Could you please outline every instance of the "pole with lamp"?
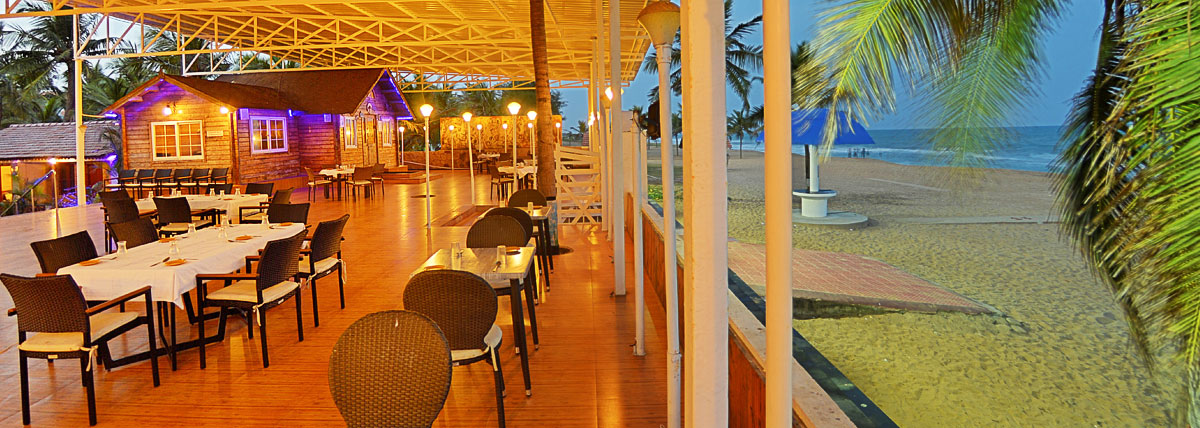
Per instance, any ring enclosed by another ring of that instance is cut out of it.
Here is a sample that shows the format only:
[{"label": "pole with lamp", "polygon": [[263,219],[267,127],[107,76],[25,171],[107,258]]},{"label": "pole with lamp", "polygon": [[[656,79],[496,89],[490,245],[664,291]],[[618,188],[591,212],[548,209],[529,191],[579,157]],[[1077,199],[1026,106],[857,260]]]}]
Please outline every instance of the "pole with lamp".
[{"label": "pole with lamp", "polygon": [[449,125],[448,129],[450,132],[449,140],[450,139],[451,156],[450,163],[450,169],[452,173],[455,168],[454,157],[453,132],[455,129],[455,125]]},{"label": "pole with lamp", "polygon": [[[509,128],[507,123],[502,123],[502,125],[501,126],[505,133],[505,136],[507,136],[507,129]],[[509,152],[508,151],[508,147],[507,143],[503,144],[502,145],[505,153]]]},{"label": "pole with lamp", "polygon": [[474,169],[473,151],[470,122],[473,116],[470,112],[464,112],[462,116],[465,123],[466,123],[465,127],[467,136],[468,150],[468,165],[470,173],[471,193],[472,207],[474,207],[476,202],[476,195]]},{"label": "pole with lamp", "polygon": [[430,138],[429,119],[433,111],[433,106],[424,103],[419,109],[424,118],[425,123],[424,136],[425,166],[425,191],[427,222],[426,228],[431,230],[431,203],[430,198],[432,198],[430,184]]},{"label": "pole with lamp", "polygon": [[400,166],[406,166],[405,160],[405,156],[406,146],[404,136],[406,130],[405,126],[399,126],[400,138],[400,145],[399,143],[400,151]]},{"label": "pole with lamp", "polygon": [[518,179],[517,162],[518,155],[517,142],[517,126],[516,128],[517,121],[516,117],[520,110],[521,106],[518,102],[511,102],[507,107],[510,113],[513,125],[512,130],[512,141],[513,145],[512,150],[513,174],[514,182]]},{"label": "pole with lamp", "polygon": [[671,48],[680,25],[680,7],[667,1],[655,1],[648,4],[638,16],[638,21],[647,31],[656,50],[657,71],[659,79],[659,118],[662,185],[663,189],[664,279],[666,285],[668,386],[667,391],[667,428],[677,428],[681,427],[681,371],[680,332],[677,282],[674,184],[673,153],[668,140],[672,134],[672,107],[669,76],[669,62],[672,55]]},{"label": "pole with lamp", "polygon": [[[55,238],[61,237],[61,223],[59,207],[59,185],[56,165],[58,161],[56,158],[51,158],[48,163],[49,163],[51,169],[50,173],[53,177],[52,182],[53,195],[55,218],[56,233]],[[84,204],[77,204],[77,206],[81,206]]]},{"label": "pole with lamp", "polygon": [[611,230],[613,219],[613,186],[611,148],[614,136],[611,131],[611,108],[613,93],[611,87],[606,87],[601,100],[604,109],[599,115],[601,123],[602,148],[603,152],[602,157],[604,164],[602,178],[602,192],[603,206],[605,211],[603,216],[604,230],[609,231],[606,235],[607,241],[613,241],[613,234]]},{"label": "pole with lamp", "polygon": [[537,156],[536,147],[537,143],[535,135],[536,135],[536,126],[537,110],[532,110],[527,113],[527,116],[530,122],[528,126],[531,130],[530,135],[530,148],[532,161],[535,168],[537,167]]}]

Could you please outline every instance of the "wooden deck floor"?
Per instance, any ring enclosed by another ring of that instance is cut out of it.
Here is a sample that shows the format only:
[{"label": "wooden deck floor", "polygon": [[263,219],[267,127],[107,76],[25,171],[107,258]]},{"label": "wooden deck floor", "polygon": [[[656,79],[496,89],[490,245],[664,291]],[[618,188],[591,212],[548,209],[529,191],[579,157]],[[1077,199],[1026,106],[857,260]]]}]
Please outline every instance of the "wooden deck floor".
[{"label": "wooden deck floor", "polygon": [[[436,227],[428,234],[424,228],[424,214],[423,185],[390,184],[385,196],[355,201],[318,201],[310,212],[310,224],[350,213],[343,256],[348,264],[347,309],[337,308],[336,279],[323,279],[318,283],[321,327],[312,328],[309,302],[305,301],[305,341],[297,342],[292,304],[267,313],[271,368],[262,369],[258,339],[248,340],[243,322],[232,320],[226,341],[208,347],[208,368],[200,371],[196,350],[181,352],[179,371],[171,372],[164,357],[161,387],[152,388],[148,362],[96,373],[99,426],[338,426],[343,424],[330,396],[325,373],[330,352],[341,332],[359,317],[371,312],[402,308],[401,294],[410,272],[435,250],[465,237],[467,227]],[[559,242],[575,251],[558,257],[548,297],[537,309],[541,347],[531,355],[533,397],[524,397],[518,356],[514,354],[508,305],[502,297],[498,322],[504,330],[503,367],[509,392],[505,404],[509,427],[657,427],[665,421],[665,339],[656,326],[663,318],[656,300],[647,301],[647,357],[632,356],[634,323],[633,296],[612,298],[612,252],[602,232],[594,227],[565,227]],[[87,412],[77,364],[67,361],[54,364],[30,361],[33,426],[87,426]],[[493,384],[489,365],[455,368],[452,390],[436,427],[496,427]],[[54,236],[54,219],[48,212],[0,219],[0,271],[31,275],[39,269],[27,243]],[[20,426],[15,319],[2,316],[0,332],[0,426]],[[471,202],[466,171],[433,182],[435,219],[464,208]],[[70,233],[87,228],[97,240],[102,236],[99,209],[94,207],[63,210],[63,233]],[[145,348],[145,339],[140,329],[113,342],[114,354]],[[7,292],[0,292],[0,309],[12,307]],[[489,189],[485,176],[476,181],[481,195]],[[299,190],[293,198],[299,203],[307,196]],[[181,326],[183,338],[196,333]]]}]

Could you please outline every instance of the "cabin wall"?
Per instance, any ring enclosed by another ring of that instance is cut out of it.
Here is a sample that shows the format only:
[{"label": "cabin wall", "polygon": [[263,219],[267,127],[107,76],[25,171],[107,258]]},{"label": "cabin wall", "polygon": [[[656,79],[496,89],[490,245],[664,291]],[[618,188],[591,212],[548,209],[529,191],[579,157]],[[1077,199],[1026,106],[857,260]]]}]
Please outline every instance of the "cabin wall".
[{"label": "cabin wall", "polygon": [[[241,109],[238,113],[238,149],[237,164],[239,173],[238,178],[238,183],[247,183],[273,180],[304,175],[303,171],[300,166],[301,158],[301,147],[305,146],[303,137],[297,126],[297,119],[289,116],[286,111],[251,109]],[[251,153],[251,117],[281,117],[285,119],[287,137],[288,151],[277,153]]]},{"label": "cabin wall", "polygon": [[[231,133],[230,114],[221,114],[219,105],[164,82],[156,85],[157,90],[142,94],[142,102],[129,102],[124,108],[125,117],[122,123],[126,147],[125,158],[129,168],[219,168],[232,166]],[[200,120],[202,125],[203,160],[154,160],[151,138],[151,122]],[[162,115],[163,107],[172,107],[171,115]]]},{"label": "cabin wall", "polygon": [[296,146],[298,150],[301,166],[317,170],[338,164],[338,148],[339,144],[338,129],[339,115],[309,114],[295,117],[296,126],[298,131],[298,136]]},{"label": "cabin wall", "polygon": [[[342,116],[348,118],[353,118],[357,121],[355,127],[342,129],[338,134],[339,163],[360,166],[381,163],[388,167],[397,166],[398,142],[395,116],[388,111],[389,106],[381,87],[377,84],[365,98],[354,113]],[[357,147],[347,147],[347,141],[353,135],[357,135]],[[384,134],[389,134],[391,144],[386,146]],[[338,118],[338,126],[343,122]]]}]

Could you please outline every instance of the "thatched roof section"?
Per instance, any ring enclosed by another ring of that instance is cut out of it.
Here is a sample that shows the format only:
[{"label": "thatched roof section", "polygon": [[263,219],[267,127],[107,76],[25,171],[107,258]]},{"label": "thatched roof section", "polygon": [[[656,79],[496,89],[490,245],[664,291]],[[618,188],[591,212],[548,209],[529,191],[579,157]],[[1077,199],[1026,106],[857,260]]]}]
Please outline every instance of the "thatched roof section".
[{"label": "thatched roof section", "polygon": [[[53,158],[74,158],[76,154],[75,122],[62,122],[60,123],[46,123],[16,124],[0,130],[0,160],[6,161],[21,160],[41,160]],[[110,144],[101,137],[107,130],[120,131],[117,121],[92,121],[84,122],[87,126],[85,134],[85,156],[92,159],[102,157],[112,153]]]}]

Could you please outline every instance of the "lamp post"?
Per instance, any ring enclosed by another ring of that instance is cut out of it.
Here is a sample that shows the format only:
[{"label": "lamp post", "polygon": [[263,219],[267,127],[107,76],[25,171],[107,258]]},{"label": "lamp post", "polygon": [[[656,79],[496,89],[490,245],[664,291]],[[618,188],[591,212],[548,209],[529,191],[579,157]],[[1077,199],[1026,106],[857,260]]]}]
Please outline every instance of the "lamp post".
[{"label": "lamp post", "polygon": [[400,160],[401,166],[406,166],[405,159],[405,155],[406,147],[405,143],[404,134],[406,129],[403,125],[399,127],[400,137],[400,145],[399,143],[400,150],[401,162]]},{"label": "lamp post", "polygon": [[451,152],[450,150],[451,156],[451,162],[450,168],[452,173],[455,168],[455,165],[453,140],[453,132],[455,129],[455,125],[449,125],[448,129],[450,132],[450,144]]},{"label": "lamp post", "polygon": [[[613,189],[612,164],[611,151],[614,137],[611,131],[611,115],[612,93],[611,87],[607,87],[604,92],[604,96],[600,97],[604,110],[598,116],[601,122],[601,127],[603,158],[602,190],[603,206],[605,211],[603,216],[604,224],[604,230],[608,231],[606,237],[608,241],[613,241],[613,234],[611,229],[614,219],[613,202],[612,198],[615,193]],[[624,295],[623,289],[619,295]]]},{"label": "lamp post", "polygon": [[[470,173],[471,193],[472,207],[474,207],[476,202],[474,168],[473,153],[473,149],[470,128],[471,130],[470,123],[473,116],[470,112],[464,112],[462,116],[465,123],[466,129],[468,148],[468,165]],[[477,125],[478,128],[481,128],[481,125]]]},{"label": "lamp post", "polygon": [[[508,123],[502,123],[501,127],[505,131],[506,137],[507,135]],[[508,151],[508,145],[506,144],[502,144],[505,153],[509,152]]]},{"label": "lamp post", "polygon": [[673,158],[668,140],[672,134],[669,65],[672,44],[680,24],[680,7],[667,1],[655,1],[647,5],[638,16],[638,21],[647,31],[656,50],[657,69],[659,80],[659,119],[661,163],[663,194],[664,268],[664,281],[666,293],[667,321],[667,341],[668,387],[667,394],[668,409],[667,427],[672,428],[681,427],[681,374],[680,365],[678,300],[676,256]]},{"label": "lamp post", "polygon": [[425,197],[426,201],[427,223],[426,225],[427,229],[431,229],[431,209],[430,172],[430,144],[429,140],[430,136],[429,119],[433,111],[433,105],[425,104],[420,107],[420,112],[424,117],[425,127],[424,131],[425,167],[426,174],[424,178],[426,182],[426,192]]},{"label": "lamp post", "polygon": [[530,146],[531,156],[535,170],[537,167],[537,153],[536,146],[538,142],[535,136],[536,132],[536,128],[535,123],[536,123],[537,113],[535,110],[531,110],[526,114],[530,122],[528,126],[530,129]]},{"label": "lamp post", "polygon": [[511,115],[513,127],[512,128],[513,154],[512,152],[513,172],[514,183],[516,183],[518,178],[517,163],[518,154],[517,143],[517,126],[516,128],[517,121],[516,117],[519,112],[521,107],[519,103],[515,102],[511,102],[507,107]]}]

